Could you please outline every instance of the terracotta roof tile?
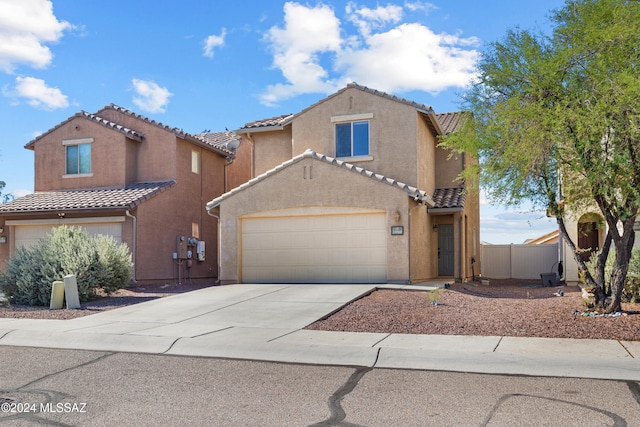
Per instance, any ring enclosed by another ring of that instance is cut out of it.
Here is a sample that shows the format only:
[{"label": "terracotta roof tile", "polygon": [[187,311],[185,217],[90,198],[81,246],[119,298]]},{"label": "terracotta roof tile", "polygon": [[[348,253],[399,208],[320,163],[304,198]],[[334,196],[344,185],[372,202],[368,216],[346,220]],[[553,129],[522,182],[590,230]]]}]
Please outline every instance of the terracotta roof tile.
[{"label": "terracotta roof tile", "polygon": [[144,134],[138,131],[126,127],[85,111],[81,111],[72,116],[32,140],[25,145],[25,148],[32,148],[35,142],[51,132],[69,122],[75,118],[83,118],[94,122],[119,132],[131,139],[138,141],[142,141],[144,138]]},{"label": "terracotta roof tile", "polygon": [[164,181],[160,182],[136,183],[121,187],[100,188],[39,192],[33,193],[4,204],[0,204],[0,214],[31,213],[42,212],[105,209],[132,209],[144,201],[173,186],[176,181]]},{"label": "terracotta roof tile", "polygon": [[446,134],[457,131],[461,127],[462,123],[463,113],[461,112],[452,112],[448,113],[442,113],[436,114],[437,119],[440,124],[444,134]]},{"label": "terracotta roof tile", "polygon": [[465,188],[444,188],[442,189],[436,189],[433,196],[433,200],[435,204],[434,208],[463,208],[465,204],[466,198]]},{"label": "terracotta roof tile", "polygon": [[235,133],[230,131],[223,132],[206,132],[192,135],[205,143],[223,150],[233,151],[228,148],[228,144],[234,141],[238,141],[241,137]]},{"label": "terracotta roof tile", "polygon": [[252,130],[266,128],[276,128],[284,126],[289,123],[294,116],[293,114],[286,114],[278,116],[246,123],[242,129],[243,130]]},{"label": "terracotta roof tile", "polygon": [[234,153],[229,150],[224,146],[221,146],[208,143],[207,141],[197,137],[195,135],[188,133],[181,129],[176,127],[171,127],[160,122],[149,118],[113,104],[109,104],[102,109],[110,109],[135,118],[144,122],[158,127],[172,133],[181,138],[195,143],[203,144],[228,157],[232,157]]},{"label": "terracotta roof tile", "polygon": [[307,107],[298,113],[294,114],[287,114],[275,117],[253,121],[245,124],[243,128],[238,130],[238,132],[247,130],[267,130],[273,128],[278,128],[287,125],[295,117],[340,94],[349,89],[353,88],[378,96],[398,102],[412,107],[426,114],[434,114],[434,110],[430,106],[403,98],[364,86],[354,83],[349,83],[347,86],[334,93]]}]

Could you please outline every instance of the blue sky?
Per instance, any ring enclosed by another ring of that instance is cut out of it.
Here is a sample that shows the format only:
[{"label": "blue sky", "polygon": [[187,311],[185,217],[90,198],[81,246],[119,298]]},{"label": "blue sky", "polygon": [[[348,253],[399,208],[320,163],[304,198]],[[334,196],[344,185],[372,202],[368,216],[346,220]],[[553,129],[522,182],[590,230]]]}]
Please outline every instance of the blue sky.
[{"label": "blue sky", "polygon": [[[548,11],[563,6],[563,0],[511,1],[495,0],[376,1],[335,1],[315,2],[164,0],[113,0],[105,4],[80,0],[0,0],[0,157],[0,179],[7,183],[5,190],[19,197],[33,191],[33,153],[22,147],[31,140],[81,110],[94,112],[110,102],[188,132],[233,130],[250,121],[299,111],[352,81],[432,106],[437,113],[460,110],[460,94],[473,75],[475,64],[485,44],[500,39],[509,28],[548,29]],[[528,212],[526,207],[516,210],[490,205],[481,196],[481,240],[493,243],[519,243],[555,229],[555,224],[539,212]]]}]

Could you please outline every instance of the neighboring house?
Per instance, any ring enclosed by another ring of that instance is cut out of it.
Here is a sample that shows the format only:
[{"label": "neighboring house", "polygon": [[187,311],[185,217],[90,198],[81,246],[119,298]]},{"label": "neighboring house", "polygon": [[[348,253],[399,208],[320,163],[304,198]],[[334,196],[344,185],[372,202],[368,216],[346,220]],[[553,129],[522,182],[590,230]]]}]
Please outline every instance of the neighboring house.
[{"label": "neighboring house", "polygon": [[528,239],[523,243],[527,245],[532,245],[549,244],[558,243],[559,239],[559,233],[558,229],[533,239]]},{"label": "neighboring house", "polygon": [[222,283],[275,282],[413,283],[435,278],[471,278],[473,259],[476,274],[480,273],[479,246],[479,204],[477,192],[468,192],[465,183],[457,179],[465,167],[475,160],[474,156],[454,154],[438,147],[438,137],[458,129],[460,113],[436,114],[430,107],[355,84],[350,85],[298,113],[249,123],[237,131],[251,150],[253,179],[209,202],[206,209],[220,220],[220,279]]},{"label": "neighboring house", "polygon": [[[600,250],[605,239],[607,231],[606,223],[601,213],[595,208],[576,214],[567,214],[564,219],[566,229],[570,237],[580,252],[581,258],[587,262],[593,253]],[[561,252],[560,257],[564,267],[564,277],[567,282],[579,282],[578,265],[571,250],[562,237],[560,237],[561,247]]]},{"label": "neighboring house", "polygon": [[35,192],[0,206],[0,265],[12,256],[18,246],[33,244],[57,225],[80,225],[93,234],[108,234],[129,246],[134,262],[134,280],[153,281],[217,277],[217,249],[218,229],[213,219],[206,215],[205,202],[250,179],[250,147],[236,152],[239,136],[229,132],[194,135],[165,125],[114,105],[109,105],[94,114],[80,112],[28,143],[25,148],[35,151]]}]

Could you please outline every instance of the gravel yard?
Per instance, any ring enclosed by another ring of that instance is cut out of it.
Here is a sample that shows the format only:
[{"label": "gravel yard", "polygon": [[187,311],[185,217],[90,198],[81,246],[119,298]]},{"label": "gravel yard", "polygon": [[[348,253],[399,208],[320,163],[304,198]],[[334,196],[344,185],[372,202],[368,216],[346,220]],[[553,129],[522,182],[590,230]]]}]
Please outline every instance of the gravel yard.
[{"label": "gravel yard", "polygon": [[[624,313],[617,317],[587,317],[582,314],[585,309],[578,286],[539,287],[539,281],[491,280],[489,285],[475,284],[454,284],[447,290],[442,289],[437,296],[421,291],[380,289],[348,305],[328,318],[309,325],[307,329],[345,331],[419,334],[525,336],[536,337],[611,339],[640,341],[640,304],[623,304]],[[46,307],[0,306],[0,318],[65,319],[75,318],[214,285],[206,280],[179,285],[175,284],[157,284],[133,287],[121,290],[111,296],[83,304],[81,310],[50,310]],[[557,290],[562,290],[564,296],[556,296]]]},{"label": "gravel yard", "polygon": [[[624,312],[618,317],[586,317],[582,314],[585,309],[578,286],[538,287],[539,281],[490,280],[490,285],[453,284],[449,289],[440,291],[436,306],[430,303],[429,292],[380,289],[350,304],[328,318],[314,323],[307,329],[341,331],[390,333],[536,337],[611,339],[640,341],[640,304],[623,304]],[[555,296],[559,288],[565,296]]]},{"label": "gravel yard", "polygon": [[207,287],[215,285],[210,281],[195,280],[178,285],[174,284],[158,283],[129,287],[118,291],[109,296],[105,296],[98,299],[80,304],[82,308],[78,310],[63,309],[59,310],[51,310],[47,307],[0,305],[0,318],[56,319],[70,319],[89,315],[151,300]]}]

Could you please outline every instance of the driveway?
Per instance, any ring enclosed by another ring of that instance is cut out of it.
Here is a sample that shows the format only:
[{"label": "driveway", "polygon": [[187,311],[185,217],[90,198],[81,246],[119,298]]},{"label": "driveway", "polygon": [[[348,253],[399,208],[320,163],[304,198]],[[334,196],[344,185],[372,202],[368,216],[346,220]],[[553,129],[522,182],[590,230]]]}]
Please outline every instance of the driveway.
[{"label": "driveway", "polygon": [[182,355],[329,365],[377,367],[506,374],[634,380],[640,381],[640,342],[619,342],[612,340],[584,340],[475,336],[419,335],[314,331],[302,328],[375,289],[376,285],[231,285],[203,289],[71,320],[0,319],[0,345]]}]

